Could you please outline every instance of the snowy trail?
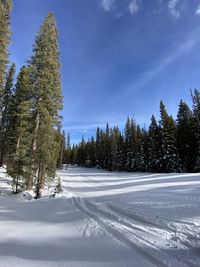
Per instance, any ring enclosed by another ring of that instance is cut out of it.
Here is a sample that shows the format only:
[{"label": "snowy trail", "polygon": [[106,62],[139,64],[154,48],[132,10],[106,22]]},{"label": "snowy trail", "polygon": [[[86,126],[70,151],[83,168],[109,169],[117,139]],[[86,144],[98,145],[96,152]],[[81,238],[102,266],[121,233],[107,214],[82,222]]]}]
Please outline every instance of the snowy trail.
[{"label": "snowy trail", "polygon": [[[158,260],[150,254],[146,253],[142,243],[146,241],[141,239],[136,233],[131,235],[131,239],[130,237],[131,231],[131,227],[133,230],[133,227],[128,226],[124,227],[126,223],[122,224],[121,221],[119,224],[116,219],[115,221],[113,215],[111,218],[110,213],[105,214],[107,213],[106,212],[99,209],[94,205],[93,207],[91,203],[90,203],[85,200],[84,199],[84,204],[79,198],[75,197],[73,199],[74,205],[93,219],[107,232],[114,238],[131,248],[133,248],[137,250],[139,254],[144,257],[147,261],[149,261],[155,265],[155,266],[166,267],[167,265]],[[138,231],[137,230],[136,227],[134,230]]]},{"label": "snowy trail", "polygon": [[[199,242],[200,238],[199,231],[199,225],[191,222],[170,219],[166,217],[158,216],[154,217],[149,215],[143,216],[136,214],[116,205],[117,204],[102,202],[96,201],[92,194],[92,199],[88,197],[88,188],[90,193],[90,191],[97,192],[96,196],[99,197],[98,190],[95,189],[102,186],[101,180],[94,179],[89,175],[84,177],[84,180],[80,175],[79,186],[72,188],[68,186],[66,189],[72,193],[73,197],[73,202],[76,207],[91,218],[95,220],[99,225],[113,237],[125,245],[138,251],[139,254],[156,266],[200,266],[200,253]],[[134,179],[131,183],[144,182],[151,182],[155,180],[163,180],[162,186],[153,188],[160,188],[176,186],[180,185],[183,186],[199,185],[198,176],[197,174],[192,174],[188,175],[166,175],[155,179],[155,175],[147,175],[147,179],[143,177]],[[179,178],[181,182],[174,181],[170,184],[165,182],[166,180]],[[131,185],[130,188],[122,188],[126,193],[130,191]],[[192,177],[197,181],[184,181]],[[121,181],[121,182],[121,186],[125,185],[128,181]],[[108,191],[104,195],[109,194],[109,186],[107,186]],[[107,184],[111,185],[110,179]],[[120,184],[117,180],[116,185]],[[145,191],[146,184],[143,186]],[[66,182],[64,178],[62,182]],[[73,178],[71,182],[73,186]],[[114,178],[112,183],[115,183]],[[78,182],[78,176],[77,178],[76,182]],[[85,195],[83,191],[87,193]],[[162,248],[168,248],[167,250]]]}]

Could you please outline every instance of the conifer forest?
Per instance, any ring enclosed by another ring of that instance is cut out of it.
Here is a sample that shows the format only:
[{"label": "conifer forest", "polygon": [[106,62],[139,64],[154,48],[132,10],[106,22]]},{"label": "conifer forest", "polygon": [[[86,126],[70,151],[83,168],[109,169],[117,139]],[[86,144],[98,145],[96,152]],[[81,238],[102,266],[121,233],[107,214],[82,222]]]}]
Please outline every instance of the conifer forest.
[{"label": "conifer forest", "polygon": [[108,122],[105,131],[97,127],[96,136],[86,141],[82,138],[81,144],[70,147],[69,142],[71,136],[68,136],[67,147],[65,151],[65,161],[69,164],[77,164],[84,167],[96,167],[111,171],[146,172],[153,172],[157,173],[166,172],[199,172],[200,170],[200,121],[200,91],[196,89],[191,94],[193,101],[193,105],[192,110],[186,103],[181,100],[178,109],[177,119],[169,115],[163,102],[160,102],[160,118],[157,120],[153,114],[148,129],[139,127],[134,118],[127,118],[123,132],[121,132],[117,126],[110,128]]},{"label": "conifer forest", "polygon": [[181,100],[178,109],[177,117],[173,118],[167,111],[164,103],[160,101],[160,116],[157,120],[153,114],[148,128],[141,128],[136,122],[135,118],[128,117],[122,132],[117,125],[110,129],[108,122],[105,130],[97,128],[96,135],[88,140],[83,140],[78,144],[70,144],[70,133],[65,139],[65,133],[62,129],[62,119],[59,112],[62,108],[63,97],[61,92],[58,32],[54,16],[51,12],[46,16],[35,38],[32,54],[25,65],[16,73],[15,63],[10,62],[8,49],[11,37],[10,20],[12,5],[12,0],[1,1],[1,25],[0,29],[1,47],[0,56],[1,60],[0,79],[0,101],[1,105],[0,130],[0,166],[6,165],[7,172],[13,179],[13,189],[16,193],[20,191],[34,189],[38,198],[45,184],[45,180],[55,177],[56,168],[62,168],[63,164],[74,164],[84,167],[96,167],[110,171],[147,172],[200,172],[200,91],[196,89],[187,92],[191,95],[193,104],[192,109],[186,103]]},{"label": "conifer forest", "polygon": [[200,44],[200,2],[188,0],[40,0],[0,0],[0,267],[200,267],[200,89],[200,58],[199,54]]},{"label": "conifer forest", "polygon": [[20,191],[34,188],[37,197],[39,197],[41,191],[44,187],[46,178],[50,179],[54,177],[60,152],[62,140],[62,136],[60,132],[61,126],[61,119],[59,112],[62,108],[62,98],[60,80],[58,38],[57,28],[54,16],[51,12],[46,16],[35,38],[32,55],[27,60],[27,65],[22,66],[17,74],[15,64],[9,61],[8,46],[11,38],[10,19],[12,7],[12,0],[1,0],[0,11],[1,15],[0,20],[0,48],[1,46],[0,55],[1,64],[0,73],[0,94],[1,114],[0,118],[1,122],[0,127],[0,166],[6,165],[7,172],[13,179],[13,189],[15,193]]}]

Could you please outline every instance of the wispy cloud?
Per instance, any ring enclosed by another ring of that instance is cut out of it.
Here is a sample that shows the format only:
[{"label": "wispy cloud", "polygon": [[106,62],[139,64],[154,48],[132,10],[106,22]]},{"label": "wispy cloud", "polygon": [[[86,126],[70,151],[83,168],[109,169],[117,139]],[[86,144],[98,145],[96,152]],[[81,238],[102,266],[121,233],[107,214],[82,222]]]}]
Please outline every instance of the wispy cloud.
[{"label": "wispy cloud", "polygon": [[200,15],[200,4],[199,4],[196,10],[196,14]]},{"label": "wispy cloud", "polygon": [[180,2],[180,0],[170,0],[168,6],[170,11],[173,16],[178,18],[179,16],[180,18],[181,11],[179,7],[178,6]]},{"label": "wispy cloud", "polygon": [[115,2],[115,0],[101,0],[101,5],[104,10],[108,12],[111,10]]},{"label": "wispy cloud", "polygon": [[163,58],[157,62],[156,67],[142,74],[140,78],[135,82],[134,83],[129,85],[126,90],[126,94],[128,95],[139,90],[149,83],[151,80],[157,76],[163,71],[171,64],[177,60],[186,53],[187,53],[193,49],[196,44],[200,42],[200,37],[196,37],[198,32],[199,32],[199,28],[198,28],[192,32],[186,39],[183,43],[179,45],[176,49]]},{"label": "wispy cloud", "polygon": [[[112,11],[114,7],[118,9],[119,7],[118,3],[121,1],[113,0],[100,0],[101,6],[104,10],[108,12]],[[142,0],[128,0],[127,3],[128,8],[130,13],[132,14],[130,15],[134,15],[139,11],[140,5],[140,1]]]},{"label": "wispy cloud", "polygon": [[129,4],[129,9],[131,14],[134,15],[139,11],[139,4],[137,0],[131,0]]},{"label": "wispy cloud", "polygon": [[[179,18],[184,11],[185,11],[186,7],[190,2],[192,0],[165,0],[167,1],[161,0],[157,0],[157,1],[159,4],[159,10],[161,6],[165,9],[167,8],[173,17],[178,18]],[[109,12],[114,10],[118,10],[119,12],[120,6],[119,2],[123,0],[97,0],[100,1],[101,6],[105,11]],[[133,15],[137,14],[140,10],[141,4],[142,4],[142,0],[124,0],[125,3],[127,3],[126,9],[128,6],[128,9],[131,15]],[[197,15],[200,15],[200,4],[199,4],[196,9],[195,12]],[[120,12],[124,13],[126,11],[124,10],[120,10]]]}]

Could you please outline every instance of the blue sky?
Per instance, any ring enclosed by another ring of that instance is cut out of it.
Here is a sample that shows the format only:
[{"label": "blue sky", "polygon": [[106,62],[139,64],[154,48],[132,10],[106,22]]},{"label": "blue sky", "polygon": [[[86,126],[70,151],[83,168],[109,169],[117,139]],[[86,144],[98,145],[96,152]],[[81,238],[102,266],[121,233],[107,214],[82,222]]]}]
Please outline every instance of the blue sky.
[{"label": "blue sky", "polygon": [[55,15],[59,30],[59,35],[62,83],[62,89],[64,97],[63,126],[66,132],[70,131],[72,143],[80,141],[82,134],[87,138],[94,134],[97,126],[104,127],[107,121],[112,126],[118,124],[122,129],[128,115],[133,116],[141,126],[148,125],[152,113],[159,117],[159,101],[163,99],[169,113],[175,116],[177,112],[177,108],[180,98],[191,105],[189,88],[200,88],[200,0],[68,0],[14,0],[14,7],[12,17],[12,42],[10,50],[10,59],[16,63],[19,69],[31,56],[34,38],[45,15],[51,10]]}]

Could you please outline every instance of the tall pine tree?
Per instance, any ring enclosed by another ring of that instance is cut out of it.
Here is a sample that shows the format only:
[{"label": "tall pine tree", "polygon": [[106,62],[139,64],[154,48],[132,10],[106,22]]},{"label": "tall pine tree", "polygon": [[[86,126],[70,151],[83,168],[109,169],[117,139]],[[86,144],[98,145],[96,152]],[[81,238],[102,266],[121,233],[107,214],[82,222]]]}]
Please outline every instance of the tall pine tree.
[{"label": "tall pine tree", "polygon": [[33,81],[34,96],[33,100],[34,104],[34,114],[35,118],[34,123],[35,127],[34,132],[34,165],[37,174],[36,193],[36,197],[39,197],[41,191],[44,187],[46,177],[54,177],[55,175],[57,161],[59,150],[59,143],[57,143],[57,130],[61,123],[61,119],[59,115],[59,112],[62,107],[62,98],[61,94],[59,53],[58,48],[58,33],[53,13],[49,13],[40,29],[35,41],[32,58],[30,62],[32,66],[33,71],[32,75]]},{"label": "tall pine tree", "polygon": [[180,163],[178,155],[177,142],[177,131],[175,122],[171,115],[169,116],[162,101],[160,103],[160,123],[162,130],[162,171],[165,172],[176,172],[181,170]]},{"label": "tall pine tree", "polygon": [[31,71],[30,67],[22,67],[18,76],[17,79],[15,96],[11,99],[8,112],[9,117],[8,134],[7,136],[8,140],[8,146],[7,171],[9,175],[13,178],[14,191],[17,193],[19,189],[19,184],[23,185],[23,188],[31,189],[33,180],[32,160],[33,158],[32,152],[33,136],[33,126],[32,103],[31,99],[32,95],[32,86]]},{"label": "tall pine tree", "polygon": [[198,140],[195,131],[195,123],[194,116],[188,105],[181,100],[179,106],[179,108],[177,116],[177,142],[179,155],[183,169],[183,171],[187,172],[191,172],[194,170],[195,160],[195,159],[197,155],[197,148],[196,144]]},{"label": "tall pine tree", "polygon": [[10,40],[10,15],[12,7],[12,1],[10,0],[0,0],[0,110],[2,109],[3,93],[4,89],[4,85],[8,60],[8,47]]},{"label": "tall pine tree", "polygon": [[4,161],[4,157],[8,150],[8,142],[7,137],[8,133],[9,121],[9,107],[11,103],[11,100],[13,96],[14,77],[16,69],[15,64],[13,63],[10,68],[7,75],[6,80],[5,87],[3,93],[3,98],[1,114],[0,129],[0,165],[1,167]]}]

